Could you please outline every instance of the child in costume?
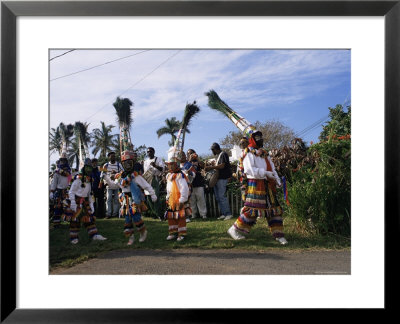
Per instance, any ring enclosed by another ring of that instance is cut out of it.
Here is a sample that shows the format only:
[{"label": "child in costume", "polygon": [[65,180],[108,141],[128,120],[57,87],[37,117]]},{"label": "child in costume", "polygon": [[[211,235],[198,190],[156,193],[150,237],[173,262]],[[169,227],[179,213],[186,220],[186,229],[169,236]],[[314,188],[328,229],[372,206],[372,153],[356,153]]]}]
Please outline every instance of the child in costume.
[{"label": "child in costume", "polygon": [[178,242],[183,240],[187,234],[185,204],[189,198],[189,188],[187,176],[182,172],[179,166],[180,162],[176,153],[175,146],[168,151],[168,162],[166,162],[168,168],[167,183],[167,194],[166,196],[167,210],[164,217],[168,219],[169,233],[166,239],[171,240],[176,239]]},{"label": "child in costume", "polygon": [[193,188],[192,187],[192,183],[196,176],[196,170],[191,162],[187,161],[187,157],[183,151],[179,151],[178,157],[180,162],[180,167],[181,171],[185,174],[188,184],[189,190],[189,194],[188,199],[185,203],[184,210],[185,208],[186,222],[190,222],[190,218],[192,215],[192,211],[190,203],[190,200]]},{"label": "child in costume", "polygon": [[86,157],[83,167],[73,182],[69,191],[69,198],[71,202],[71,208],[73,212],[70,222],[70,239],[72,244],[78,244],[78,236],[81,224],[82,222],[88,233],[89,237],[93,240],[106,240],[106,238],[99,234],[95,222],[94,209],[93,205],[94,201],[92,193],[92,179],[91,175],[93,170],[91,160]]},{"label": "child in costume", "polygon": [[62,153],[57,165],[57,168],[53,176],[50,187],[50,199],[54,201],[53,213],[52,217],[52,221],[54,228],[58,227],[60,224],[62,219],[69,221],[72,214],[70,206],[70,202],[68,198],[68,187],[70,183],[71,179],[71,169],[69,166],[67,158],[65,153]]},{"label": "child in costume", "polygon": [[102,175],[107,184],[116,183],[121,190],[119,197],[121,205],[120,212],[120,216],[125,218],[124,231],[125,236],[128,237],[128,241],[127,245],[132,245],[134,242],[134,224],[140,235],[139,242],[144,242],[147,237],[147,231],[141,213],[147,210],[147,207],[144,202],[145,201],[145,197],[141,189],[146,190],[150,193],[151,198],[154,203],[157,199],[154,190],[148,182],[136,171],[134,171],[135,159],[135,154],[131,151],[123,151],[121,157],[121,161],[124,171],[116,174],[114,183],[106,173]]}]

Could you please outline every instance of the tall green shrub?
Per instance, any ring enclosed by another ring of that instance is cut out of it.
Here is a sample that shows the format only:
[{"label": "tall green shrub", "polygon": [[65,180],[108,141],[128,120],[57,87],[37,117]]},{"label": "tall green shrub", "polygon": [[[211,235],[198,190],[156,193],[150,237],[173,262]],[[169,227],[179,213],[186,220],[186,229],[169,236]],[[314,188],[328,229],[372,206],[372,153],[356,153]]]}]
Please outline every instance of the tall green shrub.
[{"label": "tall green shrub", "polygon": [[288,208],[288,215],[309,230],[312,230],[322,234],[331,233],[350,236],[351,206],[351,185],[350,166],[351,162],[350,151],[350,139],[344,139],[331,142],[322,142],[314,145],[309,148],[309,154],[316,156],[316,167],[305,166],[292,174],[293,180],[288,186],[290,205]]}]

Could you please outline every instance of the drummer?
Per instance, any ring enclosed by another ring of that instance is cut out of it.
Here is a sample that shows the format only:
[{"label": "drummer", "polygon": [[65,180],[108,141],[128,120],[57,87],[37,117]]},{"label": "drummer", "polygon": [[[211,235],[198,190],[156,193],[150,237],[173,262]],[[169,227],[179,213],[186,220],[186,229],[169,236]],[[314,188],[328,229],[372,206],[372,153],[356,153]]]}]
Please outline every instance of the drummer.
[{"label": "drummer", "polygon": [[220,210],[222,215],[217,219],[224,220],[228,220],[233,217],[230,208],[229,204],[228,199],[225,194],[228,181],[231,177],[232,173],[228,155],[226,152],[222,151],[218,143],[213,143],[210,148],[212,152],[215,156],[218,156],[215,165],[205,166],[205,171],[208,171],[214,169],[219,171],[218,181],[214,187],[214,193]]},{"label": "drummer", "polygon": [[[161,180],[165,166],[164,161],[160,158],[155,156],[155,149],[152,147],[148,147],[146,152],[148,157],[144,162],[143,169],[143,173],[149,172],[153,174],[153,176],[150,184],[154,190],[157,197],[159,197],[161,189]],[[163,210],[160,199],[157,199],[157,201],[153,202],[148,192],[145,192],[146,196],[146,201],[149,208],[147,214],[153,218],[163,220]]]},{"label": "drummer", "polygon": [[196,218],[198,214],[204,219],[208,218],[207,217],[207,210],[204,191],[204,186],[205,182],[204,178],[201,173],[201,169],[204,169],[204,162],[200,161],[197,154],[192,148],[187,151],[187,161],[191,162],[196,171],[196,175],[192,182],[192,193],[190,199],[190,203],[192,210],[192,218]]}]

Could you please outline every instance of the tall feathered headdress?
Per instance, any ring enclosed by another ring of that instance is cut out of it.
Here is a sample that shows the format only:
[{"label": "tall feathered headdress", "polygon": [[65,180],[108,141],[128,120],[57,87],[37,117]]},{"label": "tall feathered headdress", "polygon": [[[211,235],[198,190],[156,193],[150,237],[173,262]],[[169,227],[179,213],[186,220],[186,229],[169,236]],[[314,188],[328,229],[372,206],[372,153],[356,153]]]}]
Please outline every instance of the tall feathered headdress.
[{"label": "tall feathered headdress", "polygon": [[80,168],[83,167],[86,158],[89,158],[90,156],[89,150],[85,139],[87,136],[87,125],[79,121],[76,121],[74,125],[74,134],[78,142],[79,152],[79,164]]},{"label": "tall feathered headdress", "polygon": [[117,120],[120,128],[120,151],[122,156],[124,151],[133,151],[133,145],[131,139],[130,132],[130,128],[133,121],[132,116],[132,111],[131,106],[132,108],[133,102],[128,98],[123,98],[117,97],[117,98],[113,105],[116,111],[117,116]]},{"label": "tall feathered headdress", "polygon": [[59,127],[58,127],[61,138],[62,144],[61,154],[60,157],[65,158],[67,157],[68,143],[69,140],[68,139],[73,135],[74,131],[74,126],[71,124],[65,125],[64,123],[60,123]]},{"label": "tall feathered headdress", "polygon": [[251,135],[257,131],[255,127],[248,121],[243,117],[238,114],[232,109],[223,101],[219,97],[217,93],[213,90],[208,91],[204,94],[208,96],[208,104],[210,108],[218,111],[230,119],[241,132],[250,140]]},{"label": "tall feathered headdress", "polygon": [[200,112],[200,108],[196,105],[196,101],[195,101],[191,104],[186,104],[186,105],[180,128],[174,144],[173,150],[173,154],[177,154],[181,151],[183,151],[186,131],[187,132],[188,132],[187,128],[189,125],[193,117]]}]

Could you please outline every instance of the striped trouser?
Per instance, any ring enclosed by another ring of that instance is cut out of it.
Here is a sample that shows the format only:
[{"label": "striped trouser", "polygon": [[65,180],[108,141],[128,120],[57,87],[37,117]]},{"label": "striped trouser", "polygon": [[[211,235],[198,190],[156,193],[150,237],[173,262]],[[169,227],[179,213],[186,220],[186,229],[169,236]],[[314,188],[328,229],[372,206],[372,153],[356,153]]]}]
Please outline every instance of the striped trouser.
[{"label": "striped trouser", "polygon": [[169,234],[171,235],[186,236],[187,232],[186,223],[186,215],[185,208],[182,209],[178,211],[175,211],[167,210],[166,215],[168,222],[169,230]]},{"label": "striped trouser", "polygon": [[146,229],[145,225],[140,212],[139,211],[135,209],[135,210],[134,214],[131,208],[125,215],[124,232],[124,236],[128,237],[132,235],[134,231],[134,227],[137,227],[136,228],[139,233],[143,233]]},{"label": "striped trouser", "polygon": [[86,229],[90,238],[91,238],[98,233],[97,228],[95,224],[95,218],[92,213],[90,209],[89,204],[87,200],[82,200],[80,205],[79,205],[71,218],[70,223],[70,240],[78,238],[79,231],[82,223]]},{"label": "striped trouser", "polygon": [[273,237],[284,237],[283,228],[283,221],[282,217],[283,211],[276,197],[276,193],[273,189],[273,184],[268,184],[265,180],[253,179],[248,179],[246,197],[244,206],[241,210],[240,215],[233,225],[238,230],[245,233],[250,233],[251,227],[255,225],[257,221],[257,217],[265,217]]},{"label": "striped trouser", "polygon": [[64,205],[64,201],[67,197],[67,189],[57,189],[55,192],[55,197],[54,208],[52,218],[52,224],[56,226],[60,224],[64,216],[65,210],[67,210]]}]

